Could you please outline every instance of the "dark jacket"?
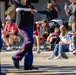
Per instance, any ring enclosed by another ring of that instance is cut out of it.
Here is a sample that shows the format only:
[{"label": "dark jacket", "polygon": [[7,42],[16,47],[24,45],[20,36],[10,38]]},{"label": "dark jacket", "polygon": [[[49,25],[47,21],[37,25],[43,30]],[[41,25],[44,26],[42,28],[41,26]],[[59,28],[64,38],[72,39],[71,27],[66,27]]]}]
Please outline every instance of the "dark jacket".
[{"label": "dark jacket", "polygon": [[[31,12],[29,11],[18,11],[16,15],[16,23],[19,27],[24,26],[33,26],[33,16]],[[25,6],[23,3],[23,0],[13,0],[14,4],[16,8],[20,7],[21,8],[31,8],[31,2],[35,1],[39,1],[37,0],[28,0],[28,1]]]},{"label": "dark jacket", "polygon": [[0,21],[0,30],[2,27],[1,18]]},{"label": "dark jacket", "polygon": [[47,10],[39,11],[38,12],[38,13],[43,14],[45,14],[48,20],[49,21],[53,19],[59,18],[58,17],[58,15],[55,9],[54,10],[54,7],[52,11],[48,9]]}]

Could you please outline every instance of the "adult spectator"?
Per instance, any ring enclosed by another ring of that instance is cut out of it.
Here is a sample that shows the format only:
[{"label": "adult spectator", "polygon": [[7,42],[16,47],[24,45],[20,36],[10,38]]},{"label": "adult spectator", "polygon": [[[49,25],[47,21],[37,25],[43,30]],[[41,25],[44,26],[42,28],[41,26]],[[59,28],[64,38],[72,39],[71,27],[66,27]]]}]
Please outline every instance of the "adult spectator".
[{"label": "adult spectator", "polygon": [[53,5],[53,6],[59,15],[60,13],[61,15],[61,9],[59,5],[57,4],[57,0],[49,0],[49,3],[50,1]]},{"label": "adult spectator", "polygon": [[73,54],[76,54],[76,31],[75,33],[72,37],[72,41],[73,47]]},{"label": "adult spectator", "polygon": [[11,18],[12,22],[15,22],[16,12],[16,10],[13,4],[12,0],[9,0],[9,5],[10,5],[6,11],[5,10],[5,15],[8,16],[8,14]]},{"label": "adult spectator", "polygon": [[67,3],[65,4],[64,8],[67,16],[69,16],[69,25],[68,23],[69,27],[69,31],[71,28],[73,32],[76,31],[76,15],[75,17],[76,11],[76,0],[69,0],[71,4],[68,6]]},{"label": "adult spectator", "polygon": [[49,23],[50,20],[57,19],[58,17],[58,16],[57,12],[54,8],[52,3],[48,3],[47,6],[47,10],[39,11],[40,10],[35,10],[35,12],[37,12],[41,14],[45,14]]},{"label": "adult spectator", "polygon": [[12,44],[13,46],[14,40],[14,35],[17,34],[18,34],[18,29],[16,25],[14,25],[16,24],[12,22],[10,16],[7,16],[5,19],[6,24],[5,25],[4,30],[2,32],[2,38],[6,45],[8,46],[6,50],[8,50],[8,51],[13,49]]},{"label": "adult spectator", "polygon": [[70,33],[70,36],[72,36],[72,42],[69,47],[69,50],[74,54],[76,54],[76,31],[72,33]]}]

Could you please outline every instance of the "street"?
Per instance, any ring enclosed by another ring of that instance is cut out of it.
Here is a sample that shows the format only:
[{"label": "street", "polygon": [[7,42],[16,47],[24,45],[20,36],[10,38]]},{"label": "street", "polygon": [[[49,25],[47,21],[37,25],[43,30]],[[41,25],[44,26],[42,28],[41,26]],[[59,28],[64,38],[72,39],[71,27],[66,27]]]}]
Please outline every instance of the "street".
[{"label": "street", "polygon": [[36,67],[38,67],[38,69],[28,70],[23,70],[23,61],[24,60],[20,61],[20,69],[16,69],[13,64],[12,57],[12,55],[17,51],[13,51],[7,52],[8,51],[5,51],[1,52],[1,68],[2,66],[1,70],[2,68],[2,73],[7,73],[7,75],[11,75],[9,74],[13,75],[17,75],[18,72],[18,75],[20,74],[21,75],[26,75],[24,74],[29,75],[37,75],[35,74],[39,75],[37,74],[41,75],[39,74],[48,75],[58,74],[59,75],[59,74],[62,75],[66,74],[67,75],[67,74],[70,75],[71,74],[72,75],[72,73],[75,74],[76,72],[76,56],[70,53],[71,52],[67,53],[65,54],[67,54],[69,58],[67,59],[53,60],[55,59],[48,59],[48,58],[50,55],[52,51],[44,51],[39,54],[35,52],[37,51],[35,51],[33,52],[34,56],[34,60],[33,65]]}]

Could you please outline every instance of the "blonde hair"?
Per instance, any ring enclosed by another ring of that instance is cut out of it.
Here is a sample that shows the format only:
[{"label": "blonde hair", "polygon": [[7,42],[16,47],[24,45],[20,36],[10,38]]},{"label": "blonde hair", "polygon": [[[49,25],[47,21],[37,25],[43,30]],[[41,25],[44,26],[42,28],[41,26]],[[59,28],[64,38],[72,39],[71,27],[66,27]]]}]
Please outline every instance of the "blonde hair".
[{"label": "blonde hair", "polygon": [[63,24],[62,26],[61,24],[60,29],[62,36],[65,36],[68,30],[67,29]]}]

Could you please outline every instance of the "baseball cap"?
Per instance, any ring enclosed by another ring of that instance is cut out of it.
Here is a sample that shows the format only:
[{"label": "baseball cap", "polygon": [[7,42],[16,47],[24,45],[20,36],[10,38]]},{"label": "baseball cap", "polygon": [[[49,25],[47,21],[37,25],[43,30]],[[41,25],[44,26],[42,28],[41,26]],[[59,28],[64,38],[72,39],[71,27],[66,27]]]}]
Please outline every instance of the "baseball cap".
[{"label": "baseball cap", "polygon": [[11,20],[11,18],[12,17],[8,16],[3,20],[7,21],[5,20]]}]

